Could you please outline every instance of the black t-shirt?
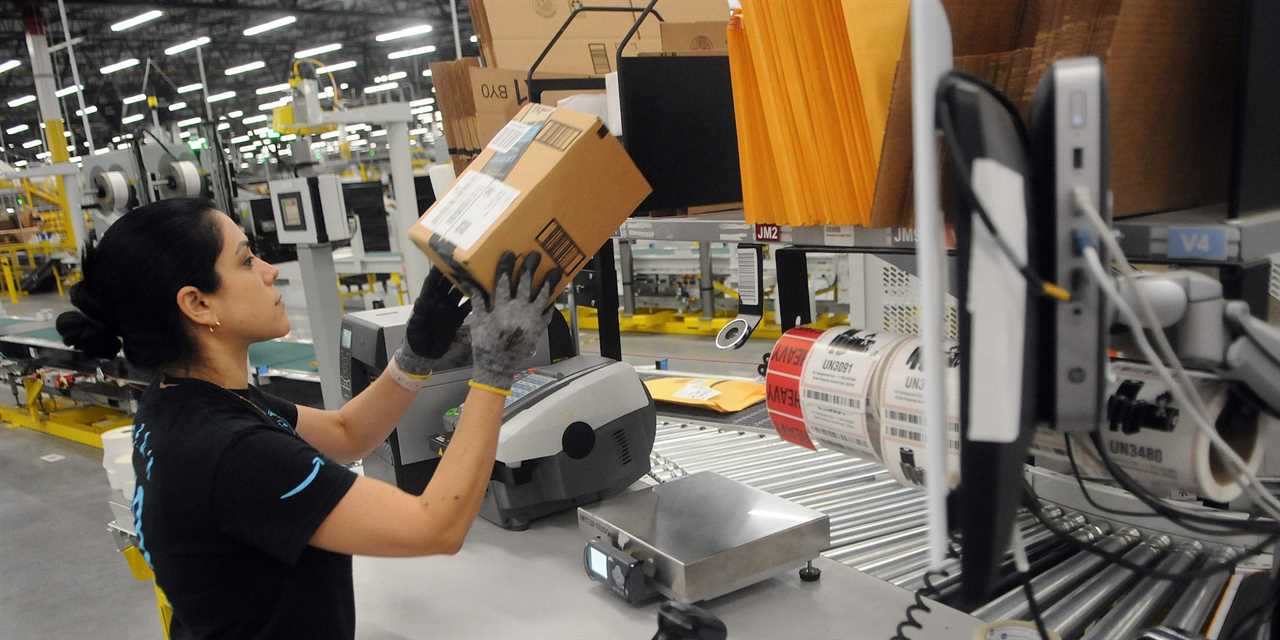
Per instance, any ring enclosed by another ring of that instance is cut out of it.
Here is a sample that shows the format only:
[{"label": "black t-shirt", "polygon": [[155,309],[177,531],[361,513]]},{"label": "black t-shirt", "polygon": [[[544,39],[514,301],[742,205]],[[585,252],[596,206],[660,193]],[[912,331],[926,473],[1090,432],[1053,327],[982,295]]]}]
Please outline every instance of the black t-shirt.
[{"label": "black t-shirt", "polygon": [[271,639],[276,638],[349,639],[354,636],[354,605],[350,556],[328,552],[308,545],[311,536],[356,480],[352,471],[325,458],[296,433],[297,406],[256,389],[230,390],[199,380],[168,378],[144,392],[134,428],[133,468],[138,481],[132,505],[141,549],[174,609],[171,636],[174,640],[193,638]]}]

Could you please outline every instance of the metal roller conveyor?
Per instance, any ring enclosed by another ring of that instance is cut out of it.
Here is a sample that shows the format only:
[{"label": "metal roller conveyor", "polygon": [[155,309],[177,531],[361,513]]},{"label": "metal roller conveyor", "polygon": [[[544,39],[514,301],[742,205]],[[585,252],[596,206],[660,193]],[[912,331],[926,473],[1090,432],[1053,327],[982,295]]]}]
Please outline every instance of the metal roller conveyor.
[{"label": "metal roller conveyor", "polygon": [[[662,482],[708,470],[829,516],[830,546],[822,556],[909,591],[922,591],[926,575],[931,575],[931,599],[956,607],[963,575],[959,559],[947,559],[940,574],[928,571],[928,521],[921,491],[898,483],[881,464],[827,450],[807,450],[768,434],[731,427],[671,421],[660,424],[653,452],[653,479]],[[1095,544],[1102,553],[1121,554],[1132,563],[1172,573],[1184,572],[1202,562],[1220,563],[1232,559],[1235,549],[1217,547],[1205,552],[1194,541],[1173,545],[1168,537],[1131,528],[1114,529],[1107,521],[1096,520],[1045,502],[1040,508],[1048,526],[1028,510],[1020,511],[1016,520],[1027,552],[1032,589],[1044,613],[1045,622],[1065,640],[1085,639],[1120,640],[1136,636],[1137,630],[1158,624],[1199,632],[1222,593],[1228,574],[1224,572],[1189,583],[1182,592],[1174,583],[1141,578],[1062,537],[1064,532],[1078,543]],[[1011,551],[997,568],[993,599],[970,614],[987,622],[1029,619],[1029,610]]]},{"label": "metal roller conveyor", "polygon": [[[1043,617],[1045,626],[1057,632],[1064,640],[1074,640],[1081,637],[1085,629],[1125,588],[1136,580],[1135,572],[1117,565],[1110,565],[1045,611]],[[1159,535],[1143,541],[1123,557],[1137,566],[1150,566],[1163,554],[1170,544],[1168,536]]]},{"label": "metal roller conveyor", "polygon": [[[1103,618],[1089,628],[1088,637],[1098,640],[1127,640],[1136,636],[1138,631],[1147,625],[1160,609],[1165,606],[1173,594],[1174,582],[1153,578],[1146,578],[1119,600]],[[1156,567],[1160,572],[1178,574],[1186,570],[1197,561],[1203,548],[1199,542],[1191,541],[1179,545]]]}]

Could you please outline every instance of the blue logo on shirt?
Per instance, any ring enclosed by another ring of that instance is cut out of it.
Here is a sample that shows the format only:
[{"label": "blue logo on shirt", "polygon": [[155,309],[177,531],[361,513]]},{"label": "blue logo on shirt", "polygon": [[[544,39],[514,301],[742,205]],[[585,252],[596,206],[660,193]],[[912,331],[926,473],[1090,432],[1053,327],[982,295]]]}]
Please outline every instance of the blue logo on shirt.
[{"label": "blue logo on shirt", "polygon": [[313,467],[309,475],[298,485],[279,497],[280,501],[296,495],[307,488],[316,478],[320,469],[325,464],[321,457],[317,456],[312,459]]},{"label": "blue logo on shirt", "polygon": [[145,485],[151,478],[152,468],[155,460],[154,453],[149,445],[149,432],[144,424],[135,424],[133,436],[135,448],[146,461],[144,477],[136,478],[135,493],[131,504],[135,523],[135,530],[138,536],[138,547],[147,563],[151,565],[151,556],[145,545],[145,536],[143,530],[143,516],[145,501]]}]

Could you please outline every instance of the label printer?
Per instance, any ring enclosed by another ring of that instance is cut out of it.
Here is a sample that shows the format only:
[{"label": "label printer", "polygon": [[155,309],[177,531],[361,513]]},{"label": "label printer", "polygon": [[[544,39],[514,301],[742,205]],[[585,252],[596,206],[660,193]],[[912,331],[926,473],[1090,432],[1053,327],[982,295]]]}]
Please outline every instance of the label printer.
[{"label": "label printer", "polygon": [[[596,356],[573,356],[551,363],[553,350],[545,340],[530,358],[527,370],[518,375],[506,404],[493,474],[480,515],[506,529],[523,530],[535,519],[597,500],[622,491],[650,471],[650,456],[656,432],[656,406],[634,369],[628,364]],[[413,493],[421,493],[432,475],[460,417],[460,407],[468,391],[472,363],[442,363],[388,438],[364,463],[365,473]],[[341,388],[347,400],[360,392],[379,375],[402,342],[411,307],[406,306],[346,314],[340,334]],[[549,333],[562,329],[553,324]]]}]

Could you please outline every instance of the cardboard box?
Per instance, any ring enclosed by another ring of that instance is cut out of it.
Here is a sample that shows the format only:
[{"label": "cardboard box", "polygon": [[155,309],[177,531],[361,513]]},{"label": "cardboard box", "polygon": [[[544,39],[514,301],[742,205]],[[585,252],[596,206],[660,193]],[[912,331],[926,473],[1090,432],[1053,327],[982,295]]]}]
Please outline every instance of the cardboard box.
[{"label": "cardboard box", "polygon": [[620,144],[596,116],[540,105],[528,105],[492,140],[442,198],[435,203],[408,232],[412,240],[447,275],[455,277],[455,267],[464,269],[488,291],[492,290],[497,261],[506,250],[522,254],[537,250],[544,256],[538,274],[539,278],[558,265],[570,280],[649,193],[651,188]]},{"label": "cardboard box", "polygon": [[721,21],[678,23],[667,21],[660,25],[662,49],[663,53],[728,54],[727,30],[727,21]]},{"label": "cardboard box", "polygon": [[[602,76],[616,70],[616,55],[620,38],[573,38],[565,37],[560,40],[538,67],[538,75]],[[515,39],[495,41],[493,47],[498,64],[505,68],[522,69],[526,74],[546,46],[549,39]],[[643,52],[657,51],[660,45],[656,39],[642,41],[634,40],[628,45],[626,55],[636,55]]]}]

